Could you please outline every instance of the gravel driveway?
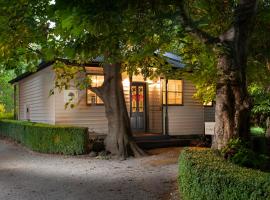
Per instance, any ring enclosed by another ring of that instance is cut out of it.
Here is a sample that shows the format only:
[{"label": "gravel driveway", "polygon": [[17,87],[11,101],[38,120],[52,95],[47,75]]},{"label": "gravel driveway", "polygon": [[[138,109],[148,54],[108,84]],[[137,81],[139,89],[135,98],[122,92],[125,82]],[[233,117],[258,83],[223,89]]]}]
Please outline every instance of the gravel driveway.
[{"label": "gravel driveway", "polygon": [[181,148],[158,149],[150,152],[153,155],[137,159],[132,158],[124,161],[112,160],[105,160],[94,158],[87,156],[71,156],[51,155],[35,153],[8,141],[0,140],[0,200],[112,200],[122,200],[131,199],[146,200],[159,199],[163,200],[168,199],[178,199],[176,189],[177,165],[177,159]]}]

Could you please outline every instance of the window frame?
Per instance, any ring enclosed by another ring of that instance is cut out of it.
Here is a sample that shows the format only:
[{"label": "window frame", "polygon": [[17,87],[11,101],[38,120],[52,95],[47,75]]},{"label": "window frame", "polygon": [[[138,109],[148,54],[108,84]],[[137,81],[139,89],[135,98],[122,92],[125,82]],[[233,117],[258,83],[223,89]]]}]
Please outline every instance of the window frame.
[{"label": "window frame", "polygon": [[[95,105],[96,106],[104,106],[104,102],[102,103],[97,103],[97,102],[93,104],[94,103],[88,103],[88,90],[90,90],[92,92],[89,88],[86,88],[86,105],[91,106]],[[104,74],[91,73],[87,73],[86,76],[103,76],[104,78]],[[96,98],[98,97],[97,94],[95,94]]]},{"label": "window frame", "polygon": [[[184,106],[184,94],[183,96],[184,90],[183,92],[184,84],[184,80],[182,79],[170,79],[162,78],[160,79],[166,83],[164,84],[169,83],[166,81],[173,80],[180,80],[182,83],[182,91],[180,92],[167,91],[167,93],[171,92],[175,94],[178,93],[182,94],[181,95],[182,103],[178,104],[169,104],[167,101],[167,103],[163,101],[163,94],[167,95],[166,94],[166,88],[164,92],[163,88],[163,84],[161,88],[163,89],[161,90],[162,96],[162,105],[165,106]],[[165,98],[166,100],[166,95]]]}]

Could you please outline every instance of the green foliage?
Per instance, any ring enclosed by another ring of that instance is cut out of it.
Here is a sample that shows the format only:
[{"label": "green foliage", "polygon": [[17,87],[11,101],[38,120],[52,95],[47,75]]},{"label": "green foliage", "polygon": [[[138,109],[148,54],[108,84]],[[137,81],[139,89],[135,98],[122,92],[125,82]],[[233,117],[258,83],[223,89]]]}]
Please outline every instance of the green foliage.
[{"label": "green foliage", "polygon": [[195,38],[190,36],[188,36],[183,39],[185,41],[182,45],[178,51],[182,58],[188,72],[184,73],[184,75],[187,79],[192,81],[196,87],[196,92],[194,97],[200,100],[204,103],[212,102],[215,98],[216,82],[217,72],[216,68],[217,60],[213,50],[206,45],[202,43]]},{"label": "green foliage", "polygon": [[[229,161],[235,164],[245,167],[257,169],[263,169],[267,165],[268,159],[266,155],[256,153],[250,148],[249,148],[247,144],[237,137],[236,139],[232,139],[228,142],[227,146],[223,148],[221,152],[224,158]],[[264,152],[258,152],[261,153],[266,153]]]},{"label": "green foliage", "polygon": [[103,56],[105,62],[124,62],[128,59],[133,61],[138,60],[142,60],[147,56],[152,56],[155,51],[161,46],[170,42],[172,36],[177,33],[177,29],[172,17],[174,13],[174,9],[168,4],[163,3],[153,4],[149,1],[136,2],[124,1],[109,1],[103,2],[95,0],[93,1],[82,1],[78,3],[77,1],[68,1],[58,0],[55,5],[50,6],[52,11],[48,18],[55,22],[55,26],[51,31],[52,36],[58,35],[60,38],[51,37],[50,43],[58,48],[54,50],[59,57],[63,57],[74,60],[79,63],[82,62],[90,62],[98,56]]},{"label": "green foliage", "polygon": [[[162,49],[166,49],[179,32],[178,22],[174,19],[176,11],[174,6],[162,1],[157,1],[154,3],[151,1],[100,1],[96,0],[90,1],[72,1],[56,0],[54,3],[50,0],[44,1],[30,0],[5,2],[0,0],[0,13],[8,13],[4,16],[0,15],[0,22],[3,21],[2,26],[2,32],[0,32],[0,47],[3,46],[4,51],[0,51],[0,62],[6,68],[11,68],[15,66],[22,69],[25,64],[29,65],[27,68],[31,70],[37,61],[44,60],[65,59],[78,64],[91,63],[96,57],[102,57],[105,63],[125,63],[130,62],[130,67],[123,67],[123,70],[132,70],[127,73],[135,73],[137,65],[143,70],[145,76],[150,75],[146,65],[142,66],[134,63],[144,63],[148,62],[147,66],[153,66],[153,61],[157,63],[155,60],[154,51]],[[56,88],[62,88],[64,82],[70,81],[70,74],[63,71],[60,78],[65,80],[56,82]],[[17,27],[11,31],[8,22],[13,21],[12,27]],[[82,83],[80,87],[86,83],[86,80],[81,79]],[[8,26],[7,30],[4,26]],[[157,64],[155,67],[161,66]]]},{"label": "green foliage", "polygon": [[262,84],[256,84],[254,83],[250,85],[248,89],[253,101],[253,106],[251,112],[252,121],[254,125],[259,126],[266,127],[266,120],[269,116],[270,118],[270,93],[268,88],[270,84],[269,82],[267,86],[263,86]]},{"label": "green foliage", "polygon": [[4,105],[4,111],[3,110],[1,111],[0,112],[11,112],[13,111],[13,94],[14,92],[13,87],[12,85],[8,83],[14,76],[14,73],[10,72],[1,72],[1,68],[0,70],[0,103],[3,107]]},{"label": "green foliage", "polygon": [[256,170],[244,168],[233,164],[216,155],[216,153],[209,149],[189,148],[191,149],[185,149],[181,154],[179,160],[179,174],[178,179],[179,187],[183,200],[263,200],[270,199],[270,173],[261,172]]},{"label": "green foliage", "polygon": [[253,106],[252,113],[255,115],[264,115],[265,117],[270,116],[270,92],[266,91],[268,90],[263,87],[255,84],[252,84],[249,88],[249,92],[251,96],[253,99]]},{"label": "green foliage", "polygon": [[[218,45],[213,46],[209,44],[205,45],[203,41],[194,36],[194,34],[188,28],[185,35],[179,39],[180,47],[180,51],[179,51],[183,58],[183,62],[186,64],[188,69],[192,71],[192,74],[187,74],[187,77],[195,84],[197,91],[195,97],[203,102],[209,102],[215,99],[216,81],[217,74],[216,72],[217,58],[221,50],[227,50]],[[270,80],[269,60],[270,56],[269,50],[270,42],[269,34],[270,30],[269,19],[270,8],[269,0],[265,1],[259,1],[257,14],[255,20],[255,28],[249,39],[248,46],[248,56],[247,79],[249,85],[253,83],[261,84],[269,86]],[[188,16],[194,23],[193,25],[199,30],[204,32],[213,37],[218,37],[231,28],[239,1],[222,1],[196,0],[186,0],[184,2]]]},{"label": "green foliage", "polygon": [[0,112],[0,120],[5,119],[14,119],[14,114],[12,113]]},{"label": "green foliage", "polygon": [[2,104],[0,104],[0,113],[4,113],[5,111],[5,106]]},{"label": "green foliage", "polygon": [[69,155],[76,155],[86,153],[87,150],[88,138],[87,128],[83,128],[63,126],[57,126],[45,124],[28,122],[23,121],[7,120],[0,120],[0,135],[14,139],[16,141],[21,143],[32,150],[44,153],[57,153]]},{"label": "green foliage", "polygon": [[258,136],[265,136],[265,129],[261,127],[251,127],[250,131],[251,133],[251,135]]},{"label": "green foliage", "polygon": [[232,0],[220,1],[198,0],[186,0],[185,2],[187,9],[198,27],[199,28],[204,31],[215,36],[218,36],[229,29],[232,23],[233,19],[234,10],[236,6],[236,1]]},{"label": "green foliage", "polygon": [[48,27],[49,25],[47,8],[50,1],[26,0],[19,1],[13,0],[8,1],[0,0],[0,21],[1,25],[0,32],[0,62],[5,69],[14,69],[15,67],[17,73],[22,73],[26,66],[30,70],[36,67],[38,63],[43,56],[40,50],[41,46],[45,48],[48,36]]},{"label": "green foliage", "polygon": [[254,30],[250,38],[249,46],[248,69],[247,74],[248,82],[259,83],[259,85],[264,85],[269,86],[270,80],[270,67],[269,63],[270,55],[269,49],[270,43],[270,39],[269,35],[270,29],[269,23],[270,23],[270,0],[259,0],[258,3],[258,9],[255,21],[255,25]]}]

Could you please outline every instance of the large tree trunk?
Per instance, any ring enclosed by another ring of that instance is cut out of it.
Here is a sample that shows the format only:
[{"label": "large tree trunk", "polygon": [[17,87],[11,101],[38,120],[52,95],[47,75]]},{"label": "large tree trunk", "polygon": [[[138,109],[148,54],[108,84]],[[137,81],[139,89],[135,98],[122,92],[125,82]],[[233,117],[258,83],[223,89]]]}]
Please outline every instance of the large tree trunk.
[{"label": "large tree trunk", "polygon": [[239,137],[243,138],[248,139],[249,133],[250,102],[250,99],[247,90],[245,75],[245,64],[239,65],[234,65],[235,61],[229,56],[225,55],[221,55],[218,61],[218,78],[217,83],[216,98],[215,133],[212,145],[213,148],[217,149],[221,149],[227,144],[230,139]]},{"label": "large tree trunk", "polygon": [[215,119],[216,123],[215,128],[215,133],[212,145],[213,148],[220,149],[226,145],[230,139],[238,137],[247,139],[249,135],[250,113],[251,104],[247,89],[246,77],[247,57],[247,51],[248,35],[252,27],[252,23],[256,9],[256,0],[241,0],[239,5],[235,12],[235,19],[234,26],[220,37],[221,43],[221,52],[218,59],[218,67],[217,65],[218,76],[216,94],[216,114]]},{"label": "large tree trunk", "polygon": [[114,64],[103,64],[104,76],[104,83],[100,90],[100,94],[98,94],[102,99],[104,103],[105,107],[106,116],[108,121],[108,134],[105,140],[105,146],[106,150],[112,154],[124,159],[129,156],[134,155],[132,156],[138,157],[144,155],[144,152],[138,147],[133,138],[131,132],[130,120],[128,114],[124,96],[122,81],[121,70],[121,65],[118,63]]},{"label": "large tree trunk", "polygon": [[218,37],[213,36],[198,27],[187,11],[185,5],[186,1],[177,1],[180,11],[180,18],[181,26],[190,34],[196,37],[206,44],[209,44],[215,47],[215,52],[218,48],[218,64],[217,68],[218,74],[216,93],[215,134],[213,139],[212,148],[216,149],[220,149],[227,145],[230,139],[236,137],[248,138],[249,132],[250,101],[247,90],[246,76],[247,56],[247,49],[248,37],[253,27],[253,22],[257,7],[257,0],[238,0],[238,6],[234,12],[234,22],[231,28],[223,34]]}]

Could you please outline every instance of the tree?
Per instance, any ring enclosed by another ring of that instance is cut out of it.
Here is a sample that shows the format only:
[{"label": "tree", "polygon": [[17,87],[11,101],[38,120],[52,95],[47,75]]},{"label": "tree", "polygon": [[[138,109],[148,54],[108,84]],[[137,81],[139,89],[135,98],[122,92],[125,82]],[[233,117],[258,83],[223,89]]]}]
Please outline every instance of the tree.
[{"label": "tree", "polygon": [[258,85],[259,84],[254,84],[249,87],[249,93],[251,94],[253,101],[252,116],[253,120],[257,125],[265,127],[267,126],[266,121],[268,120],[266,119],[270,117],[270,92],[266,90],[268,89],[263,87]]},{"label": "tree", "polygon": [[20,2],[1,2],[1,13],[5,13],[0,18],[8,28],[8,30],[15,34],[9,36],[8,33],[3,27],[0,38],[0,43],[3,47],[1,60],[7,66],[17,65],[19,63],[31,63],[35,64],[37,59],[56,60],[64,58],[72,63],[81,64],[88,63],[100,56],[104,59],[102,66],[104,73],[104,84],[100,87],[95,87],[89,88],[94,92],[103,100],[108,121],[109,132],[105,142],[106,150],[120,157],[124,158],[132,154],[136,156],[144,154],[137,146],[132,137],[129,118],[125,103],[121,78],[122,64],[127,60],[131,61],[142,60],[148,56],[152,56],[161,45],[170,41],[170,36],[175,32],[175,28],[170,16],[172,15],[172,8],[166,4],[157,4],[157,6],[150,1],[107,1],[103,2],[94,0],[92,1],[68,1],[58,0],[54,2],[50,1],[25,0]]},{"label": "tree", "polygon": [[8,83],[13,77],[13,73],[9,72],[3,72],[1,73],[0,74],[0,103],[3,107],[5,109],[0,109],[3,112],[9,112],[9,113],[13,112],[14,105],[13,100],[13,87]]},{"label": "tree", "polygon": [[[247,89],[247,82],[246,78],[247,64],[249,53],[248,51],[253,45],[248,43],[252,40],[251,33],[259,21],[256,15],[259,3],[260,14],[266,10],[269,12],[269,1],[244,0],[236,1],[224,1],[214,2],[205,0],[201,1],[178,1],[178,5],[180,16],[180,22],[187,34],[198,39],[202,43],[206,45],[213,50],[217,63],[216,101],[215,134],[212,147],[218,149],[223,148],[231,138],[236,137],[248,138],[249,128],[249,120],[251,104]],[[265,26],[260,29],[266,31]],[[258,18],[269,17],[265,15]],[[259,41],[260,45],[264,41]],[[257,42],[261,39],[256,38]]]}]

